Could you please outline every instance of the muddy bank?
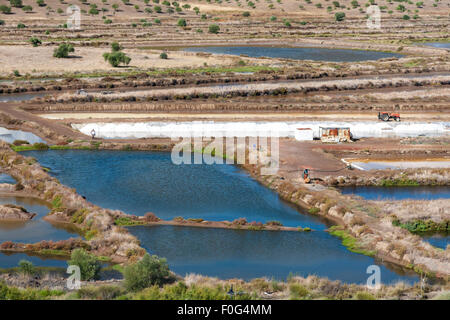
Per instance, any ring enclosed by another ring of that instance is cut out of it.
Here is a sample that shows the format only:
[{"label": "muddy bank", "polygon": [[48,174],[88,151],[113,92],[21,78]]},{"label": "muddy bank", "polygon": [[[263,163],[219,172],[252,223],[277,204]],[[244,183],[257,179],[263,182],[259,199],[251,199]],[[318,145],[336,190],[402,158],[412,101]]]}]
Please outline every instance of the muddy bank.
[{"label": "muddy bank", "polygon": [[144,216],[139,216],[124,214],[118,214],[115,218],[115,224],[122,226],[134,226],[141,225],[146,226],[165,225],[178,226],[199,227],[210,228],[231,229],[240,230],[263,231],[261,230],[270,231],[303,231],[307,232],[314,231],[307,227],[303,229],[301,226],[295,227],[291,227],[283,226],[279,221],[270,221],[266,223],[263,223],[255,221],[248,222],[245,218],[240,218],[233,221],[210,221],[199,218],[193,218],[185,219],[182,217],[177,217],[172,220],[164,220],[157,217],[153,213],[148,213]]},{"label": "muddy bank", "polygon": [[8,204],[4,205],[0,205],[0,221],[27,221],[33,219],[36,215],[35,213],[31,213],[29,212],[24,208],[19,206]]}]

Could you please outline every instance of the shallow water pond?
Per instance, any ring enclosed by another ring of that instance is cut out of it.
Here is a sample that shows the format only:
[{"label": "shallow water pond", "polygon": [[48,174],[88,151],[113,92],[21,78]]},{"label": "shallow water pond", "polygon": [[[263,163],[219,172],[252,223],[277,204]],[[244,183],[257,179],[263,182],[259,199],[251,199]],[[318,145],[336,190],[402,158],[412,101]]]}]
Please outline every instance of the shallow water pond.
[{"label": "shallow water pond", "polygon": [[32,262],[35,266],[46,267],[61,267],[66,268],[67,264],[66,260],[52,257],[53,258],[47,258],[36,256],[28,255],[24,253],[9,253],[0,251],[0,268],[12,268],[17,267],[21,260],[26,260]]},{"label": "shallow water pond", "polygon": [[404,55],[393,53],[363,50],[339,49],[317,48],[295,47],[280,47],[258,46],[204,46],[202,47],[194,47],[184,48],[183,51],[196,52],[204,52],[216,54],[243,55],[251,57],[259,57],[280,58],[300,60],[333,61],[331,62],[349,62],[358,61],[377,60],[382,58],[401,57]]},{"label": "shallow water pond", "polygon": [[278,195],[250,178],[248,174],[233,165],[176,165],[172,163],[170,153],[126,151],[49,150],[51,151],[26,151],[23,155],[35,157],[42,165],[51,169],[50,173],[59,179],[62,183],[75,188],[79,194],[86,196],[87,200],[105,208],[118,209],[130,214],[143,215],[147,212],[152,212],[162,219],[172,219],[179,216],[186,218],[200,218],[213,221],[232,220],[243,217],[250,221],[266,222],[276,220],[287,226],[299,226],[322,230],[326,228],[321,219],[307,215],[301,215],[297,210],[280,199]]},{"label": "shallow water pond", "polygon": [[38,214],[32,220],[15,222],[11,221],[4,221],[0,222],[0,242],[9,241],[25,243],[33,243],[45,240],[51,240],[55,241],[68,239],[71,238],[78,238],[79,236],[75,231],[63,226],[52,224],[42,219],[50,210],[45,203],[37,199],[17,197],[4,197],[0,197],[0,204],[13,204],[21,206],[25,208],[30,212]]},{"label": "shallow water pond", "polygon": [[300,212],[279,199],[278,195],[257,183],[241,170],[231,165],[172,165],[169,153],[126,151],[50,150],[22,152],[26,155],[35,157],[42,165],[51,168],[51,173],[63,183],[74,188],[88,200],[103,207],[123,210],[128,213],[142,215],[150,210],[163,219],[171,219],[178,216],[198,218],[209,220],[233,220],[240,217],[263,222],[276,219],[285,225],[311,227],[315,232],[271,232],[164,226],[152,227],[135,227],[128,229],[139,238],[143,246],[150,252],[167,258],[172,270],[181,274],[192,272],[223,278],[237,277],[247,279],[263,276],[285,279],[291,272],[304,275],[315,274],[350,282],[364,282],[367,278],[366,270],[369,265],[380,264],[383,282],[418,280],[414,274],[405,274],[401,269],[390,269],[372,258],[350,252],[342,245],[340,240],[324,231],[327,227],[325,222],[315,217]]},{"label": "shallow water pond", "polygon": [[450,233],[447,233],[445,234],[424,235],[423,237],[423,240],[438,248],[444,249],[445,250],[450,243]]},{"label": "shallow water pond", "polygon": [[389,187],[367,186],[359,186],[353,187],[342,187],[340,189],[343,194],[352,194],[360,196],[365,199],[370,200],[403,200],[407,199],[418,200],[425,200],[446,199],[450,198],[450,186],[424,186],[402,187]]},{"label": "shallow water pond", "polygon": [[424,45],[429,46],[435,47],[438,48],[443,48],[450,49],[450,42],[426,42],[428,43],[423,43]]},{"label": "shallow water pond", "polygon": [[35,98],[42,97],[43,97],[49,94],[50,93],[43,92],[39,92],[41,93],[30,93],[10,94],[6,94],[0,95],[0,103],[3,102],[15,102],[31,100]]},{"label": "shallow water pond", "polygon": [[169,226],[140,227],[128,227],[130,232],[139,238],[143,247],[153,254],[166,257],[172,270],[181,275],[195,273],[222,278],[240,278],[248,280],[257,277],[267,277],[282,280],[286,279],[290,273],[306,276],[311,274],[347,282],[365,283],[368,276],[366,272],[368,265],[379,264],[381,271],[381,280],[385,283],[391,283],[400,280],[410,282],[417,281],[417,276],[411,273],[407,274],[401,269],[393,269],[382,264],[369,257],[348,251],[336,238],[325,232],[291,232],[269,231],[252,231]]}]

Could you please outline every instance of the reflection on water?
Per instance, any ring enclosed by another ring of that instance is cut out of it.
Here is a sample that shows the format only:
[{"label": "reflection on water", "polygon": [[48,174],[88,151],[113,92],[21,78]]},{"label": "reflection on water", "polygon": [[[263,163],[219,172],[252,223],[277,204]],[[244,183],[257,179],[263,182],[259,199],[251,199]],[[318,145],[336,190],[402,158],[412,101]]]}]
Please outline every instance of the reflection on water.
[{"label": "reflection on water", "polygon": [[47,258],[30,255],[23,253],[15,253],[1,252],[0,250],[0,268],[12,268],[17,267],[19,262],[22,260],[27,260],[31,262],[36,266],[55,267],[67,267],[67,262],[63,259],[55,257]]},{"label": "reflection on water", "polygon": [[341,187],[340,189],[343,194],[354,194],[368,200],[405,200],[403,199],[422,200],[450,199],[450,186],[429,186],[397,187],[360,186],[351,186],[349,187]]},{"label": "reflection on water", "polygon": [[71,230],[66,227],[50,223],[41,219],[50,211],[45,202],[33,198],[13,197],[0,197],[0,204],[13,204],[21,206],[25,208],[30,212],[38,214],[32,220],[24,221],[4,221],[0,222],[0,242],[9,241],[25,243],[31,243],[38,242],[42,240],[51,240],[56,241],[79,237],[75,230]]},{"label": "reflection on water", "polygon": [[403,270],[398,269],[394,271],[366,256],[353,253],[349,251],[334,237],[325,232],[309,232],[252,231],[169,226],[154,226],[152,227],[129,227],[129,231],[140,239],[141,245],[153,254],[166,257],[172,270],[179,274],[195,273],[222,278],[241,278],[246,280],[257,277],[273,277],[280,280],[285,279],[291,273],[306,276],[312,274],[348,282],[364,283],[367,279],[366,269],[369,265],[378,264],[381,269],[381,280],[385,283],[391,283],[399,280],[411,282],[418,280],[415,274],[405,274]]},{"label": "reflection on water", "polygon": [[401,57],[404,55],[393,53],[360,50],[342,49],[314,48],[288,47],[274,47],[252,46],[206,46],[202,47],[191,47],[183,49],[183,50],[191,52],[206,52],[216,54],[243,55],[254,57],[287,58],[285,59],[306,60],[345,62],[375,60],[391,57]]},{"label": "reflection on water", "polygon": [[450,233],[443,233],[441,234],[425,235],[423,236],[423,240],[438,248],[444,249],[445,250],[450,243]]},{"label": "reflection on water", "polygon": [[309,227],[316,230],[322,230],[326,227],[320,219],[307,215],[301,215],[297,210],[281,200],[278,195],[251,179],[248,174],[234,166],[228,165],[176,165],[171,162],[170,153],[130,151],[52,150],[47,151],[24,151],[23,155],[35,157],[42,165],[52,168],[50,173],[56,177],[64,184],[74,188],[88,200],[102,207],[121,210],[130,214],[142,215],[150,211],[163,219],[172,219],[178,216],[186,218],[201,218],[214,221],[233,220],[244,216],[249,221],[267,222],[275,219],[287,226],[298,226]]},{"label": "reflection on water", "polygon": [[426,43],[423,43],[428,46],[432,46],[438,48],[443,48],[450,49],[450,42],[430,42]]},{"label": "reflection on water", "polygon": [[7,184],[16,184],[17,182],[13,177],[9,175],[4,173],[0,173],[0,184],[4,183]]},{"label": "reflection on water", "polygon": [[0,103],[3,102],[14,102],[31,100],[38,97],[43,97],[49,93],[40,92],[42,93],[28,93],[16,94],[12,94],[0,95]]}]

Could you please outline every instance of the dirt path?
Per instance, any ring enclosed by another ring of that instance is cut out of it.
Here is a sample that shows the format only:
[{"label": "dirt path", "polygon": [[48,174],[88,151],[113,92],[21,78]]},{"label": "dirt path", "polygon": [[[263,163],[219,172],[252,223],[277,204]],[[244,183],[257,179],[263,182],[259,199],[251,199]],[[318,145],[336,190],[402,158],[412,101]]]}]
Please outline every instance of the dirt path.
[{"label": "dirt path", "polygon": [[86,139],[85,135],[61,123],[46,119],[22,110],[16,105],[5,103],[0,103],[0,110],[13,118],[19,119],[24,121],[38,123],[38,128],[31,129],[31,132],[43,138],[42,133],[39,129],[43,129],[46,128],[51,130],[59,135],[69,137],[75,139]]}]

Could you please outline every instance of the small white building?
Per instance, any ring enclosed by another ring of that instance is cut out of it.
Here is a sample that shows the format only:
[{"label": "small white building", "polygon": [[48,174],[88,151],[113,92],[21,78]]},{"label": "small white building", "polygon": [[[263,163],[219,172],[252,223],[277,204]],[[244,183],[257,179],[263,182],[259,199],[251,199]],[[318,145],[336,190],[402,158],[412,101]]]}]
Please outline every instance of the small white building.
[{"label": "small white building", "polygon": [[314,137],[313,136],[313,132],[312,128],[297,128],[295,131],[295,139],[298,141],[312,141]]}]

